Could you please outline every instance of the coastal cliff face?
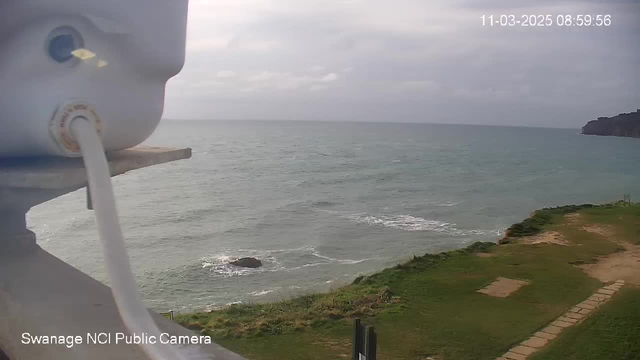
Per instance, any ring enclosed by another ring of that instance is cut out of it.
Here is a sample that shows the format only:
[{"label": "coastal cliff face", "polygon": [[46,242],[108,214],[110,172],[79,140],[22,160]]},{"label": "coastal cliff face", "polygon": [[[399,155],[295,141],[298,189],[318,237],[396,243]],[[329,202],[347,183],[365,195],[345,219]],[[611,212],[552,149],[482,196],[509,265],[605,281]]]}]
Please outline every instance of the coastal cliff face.
[{"label": "coastal cliff face", "polygon": [[587,123],[582,129],[582,134],[589,135],[616,136],[640,138],[640,108],[636,112],[620,114],[611,118],[605,117],[600,117]]}]

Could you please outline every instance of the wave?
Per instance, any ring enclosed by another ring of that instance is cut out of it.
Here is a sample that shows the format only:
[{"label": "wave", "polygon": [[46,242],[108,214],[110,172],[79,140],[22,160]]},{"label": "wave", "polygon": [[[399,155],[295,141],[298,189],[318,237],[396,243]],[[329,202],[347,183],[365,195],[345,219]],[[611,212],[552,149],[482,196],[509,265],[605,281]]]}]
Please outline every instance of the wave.
[{"label": "wave", "polygon": [[426,219],[409,215],[380,215],[376,216],[363,213],[359,213],[343,216],[353,221],[370,225],[388,227],[408,231],[427,231],[441,234],[457,236],[488,235],[493,235],[500,236],[503,230],[489,230],[475,229],[471,230],[457,229],[456,224],[435,220]]},{"label": "wave", "polygon": [[448,207],[455,206],[461,203],[462,202],[435,202],[437,203],[433,203],[433,205],[440,206]]},{"label": "wave", "polygon": [[[206,270],[212,273],[216,276],[225,277],[242,276],[270,272],[289,272],[311,267],[330,265],[352,265],[361,263],[373,259],[341,259],[335,258],[322,254],[314,246],[307,246],[299,248],[289,249],[265,250],[243,249],[237,249],[225,251],[217,254],[204,257],[199,260],[201,270]],[[255,269],[238,267],[228,264],[235,259],[248,256],[258,258],[263,262],[263,266]]]},{"label": "wave", "polygon": [[371,225],[378,225],[410,231],[429,231],[442,232],[451,224],[445,222],[434,220],[429,220],[409,215],[385,215],[375,216],[362,213],[346,215],[345,217],[356,222]]},{"label": "wave", "polygon": [[461,201],[457,202],[451,201],[444,201],[434,200],[432,201],[428,201],[413,203],[404,203],[403,206],[411,207],[424,206],[446,207],[450,207],[458,205],[462,203]]},{"label": "wave", "polygon": [[311,203],[311,206],[316,207],[331,207],[337,205],[338,205],[338,203],[327,201],[319,201]]},{"label": "wave", "polygon": [[258,297],[259,296],[263,296],[279,290],[282,288],[280,287],[276,287],[276,288],[259,291],[254,291],[249,293],[250,296],[254,296]]},{"label": "wave", "polygon": [[339,259],[333,258],[319,254],[316,250],[312,248],[313,249],[312,254],[317,257],[323,259],[328,260],[330,264],[331,263],[345,264],[349,265],[356,264],[366,261],[371,260],[373,260],[368,258],[366,259],[355,260],[347,259]]}]

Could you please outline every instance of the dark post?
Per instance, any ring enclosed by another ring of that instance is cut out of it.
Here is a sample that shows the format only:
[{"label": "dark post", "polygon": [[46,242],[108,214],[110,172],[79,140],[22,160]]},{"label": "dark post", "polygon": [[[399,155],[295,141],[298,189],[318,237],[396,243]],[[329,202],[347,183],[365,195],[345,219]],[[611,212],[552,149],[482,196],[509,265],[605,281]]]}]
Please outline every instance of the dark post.
[{"label": "dark post", "polygon": [[377,336],[375,332],[375,328],[372,326],[366,326],[366,339],[365,356],[367,360],[376,360]]},{"label": "dark post", "polygon": [[353,348],[352,360],[360,360],[362,355],[368,360],[376,360],[377,354],[377,336],[375,332],[375,328],[371,326],[362,326],[360,319],[354,319]]},{"label": "dark post", "polygon": [[352,360],[359,360],[359,356],[362,345],[361,327],[361,323],[360,319],[355,319],[354,321],[353,340],[353,347]]},{"label": "dark post", "polygon": [[89,185],[87,185],[86,190],[87,210],[93,210],[93,207],[92,200],[90,192]]}]

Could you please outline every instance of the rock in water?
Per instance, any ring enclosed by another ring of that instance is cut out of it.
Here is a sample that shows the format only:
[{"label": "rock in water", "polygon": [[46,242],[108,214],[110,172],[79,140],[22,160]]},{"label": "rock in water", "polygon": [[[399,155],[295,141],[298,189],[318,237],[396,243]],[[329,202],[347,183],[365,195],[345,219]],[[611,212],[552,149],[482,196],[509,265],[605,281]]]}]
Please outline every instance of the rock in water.
[{"label": "rock in water", "polygon": [[229,263],[232,265],[241,267],[252,268],[258,268],[262,266],[262,262],[258,259],[250,257],[244,257]]}]

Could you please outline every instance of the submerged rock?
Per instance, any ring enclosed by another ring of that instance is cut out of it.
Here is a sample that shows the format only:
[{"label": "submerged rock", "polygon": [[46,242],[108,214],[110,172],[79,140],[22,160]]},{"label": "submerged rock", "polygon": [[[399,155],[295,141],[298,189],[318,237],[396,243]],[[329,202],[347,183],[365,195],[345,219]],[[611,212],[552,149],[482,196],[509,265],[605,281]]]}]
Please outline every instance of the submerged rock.
[{"label": "submerged rock", "polygon": [[253,268],[258,268],[262,266],[262,262],[258,259],[250,257],[246,257],[230,262],[229,264],[240,267]]}]

